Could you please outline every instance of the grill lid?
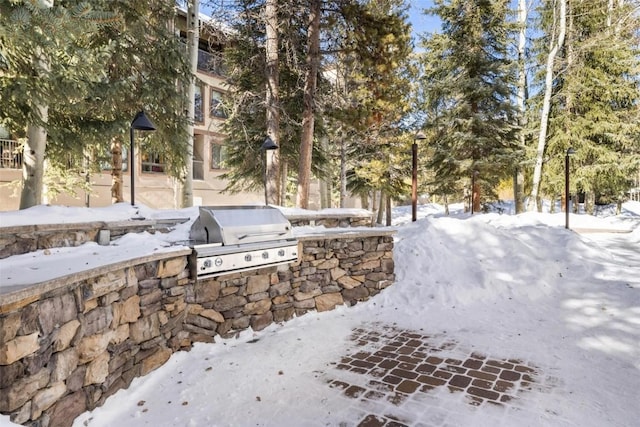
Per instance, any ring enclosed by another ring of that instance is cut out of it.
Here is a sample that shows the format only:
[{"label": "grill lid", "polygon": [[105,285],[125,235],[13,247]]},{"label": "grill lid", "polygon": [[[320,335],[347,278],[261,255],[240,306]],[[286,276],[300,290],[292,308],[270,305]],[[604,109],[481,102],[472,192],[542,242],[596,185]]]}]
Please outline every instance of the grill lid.
[{"label": "grill lid", "polygon": [[218,243],[224,245],[237,245],[260,242],[265,242],[292,238],[291,226],[289,222],[279,209],[268,206],[201,206],[199,210],[199,217],[194,223],[190,232],[190,239],[200,243]]}]

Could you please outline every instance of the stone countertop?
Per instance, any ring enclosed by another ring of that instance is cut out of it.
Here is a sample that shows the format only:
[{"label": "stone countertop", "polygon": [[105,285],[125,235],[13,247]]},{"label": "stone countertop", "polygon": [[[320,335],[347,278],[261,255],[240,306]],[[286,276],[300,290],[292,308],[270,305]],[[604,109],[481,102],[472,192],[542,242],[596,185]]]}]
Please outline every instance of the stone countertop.
[{"label": "stone countertop", "polygon": [[319,238],[329,239],[348,238],[372,237],[379,236],[392,236],[397,233],[397,229],[392,227],[385,227],[373,228],[365,227],[343,228],[317,228],[297,227],[293,229],[294,231],[294,236],[301,241],[315,240]]},{"label": "stone countertop", "polygon": [[[0,283],[0,314],[10,311],[14,305],[21,305],[39,299],[40,295],[50,292],[63,287],[71,283],[77,282],[125,268],[136,265],[168,258],[183,256],[187,256],[193,251],[190,248],[176,247],[175,250],[158,252],[125,259],[84,269],[67,274],[60,275],[51,279],[38,282],[30,283],[8,284]],[[1,273],[3,275],[12,273],[3,268]],[[51,276],[55,276],[55,272],[51,272]]]}]

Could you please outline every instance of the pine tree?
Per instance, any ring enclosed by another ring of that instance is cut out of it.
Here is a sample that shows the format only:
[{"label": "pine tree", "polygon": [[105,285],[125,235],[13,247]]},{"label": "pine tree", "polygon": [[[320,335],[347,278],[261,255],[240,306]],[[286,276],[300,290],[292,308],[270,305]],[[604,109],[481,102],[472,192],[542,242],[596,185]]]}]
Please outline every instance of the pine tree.
[{"label": "pine tree", "polygon": [[430,144],[434,154],[430,164],[435,170],[436,191],[445,194],[449,191],[457,191],[464,180],[471,180],[475,185],[471,189],[473,209],[480,210],[480,187],[491,193],[500,180],[513,174],[515,165],[521,153],[517,139],[518,126],[515,108],[513,104],[515,81],[513,64],[507,52],[511,27],[507,19],[508,1],[465,0],[436,0],[434,8],[429,11],[439,16],[443,22],[442,33],[427,38],[423,45],[429,53],[424,59],[430,61],[425,82],[431,108],[436,114],[428,123],[432,136],[438,138]]}]

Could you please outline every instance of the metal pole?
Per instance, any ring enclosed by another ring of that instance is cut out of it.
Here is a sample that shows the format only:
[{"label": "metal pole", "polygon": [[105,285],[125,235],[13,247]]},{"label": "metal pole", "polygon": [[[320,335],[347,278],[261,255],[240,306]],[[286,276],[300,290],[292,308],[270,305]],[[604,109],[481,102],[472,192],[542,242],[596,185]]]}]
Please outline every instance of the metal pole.
[{"label": "metal pole", "polygon": [[474,206],[475,178],[476,175],[475,170],[472,174],[471,189],[471,197],[470,201],[471,207],[470,211],[472,216],[474,213]]},{"label": "metal pole", "polygon": [[133,127],[130,127],[130,156],[129,154],[130,160],[130,182],[131,206],[135,205],[135,192],[134,175],[135,171],[134,152],[134,131]]},{"label": "metal pole", "polygon": [[568,151],[565,157],[565,228],[569,230],[569,211],[570,207],[569,182],[569,158],[570,156]]},{"label": "metal pole", "polygon": [[418,148],[417,144],[414,139],[414,143],[412,145],[412,193],[411,198],[412,196],[412,222],[415,222],[417,219],[417,175],[418,153]]}]

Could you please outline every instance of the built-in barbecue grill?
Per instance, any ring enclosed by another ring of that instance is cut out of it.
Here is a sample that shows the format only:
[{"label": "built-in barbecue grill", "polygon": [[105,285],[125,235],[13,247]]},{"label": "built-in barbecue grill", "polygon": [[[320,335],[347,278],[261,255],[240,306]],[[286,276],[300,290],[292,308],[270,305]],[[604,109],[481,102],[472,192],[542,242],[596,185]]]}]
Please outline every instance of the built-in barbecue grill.
[{"label": "built-in barbecue grill", "polygon": [[223,273],[244,271],[271,265],[285,264],[298,259],[298,242],[293,236],[290,223],[279,209],[267,206],[208,206],[199,208],[199,216],[195,221],[190,231],[190,240],[193,244],[193,254],[190,261],[193,272],[199,278],[211,277]]}]

